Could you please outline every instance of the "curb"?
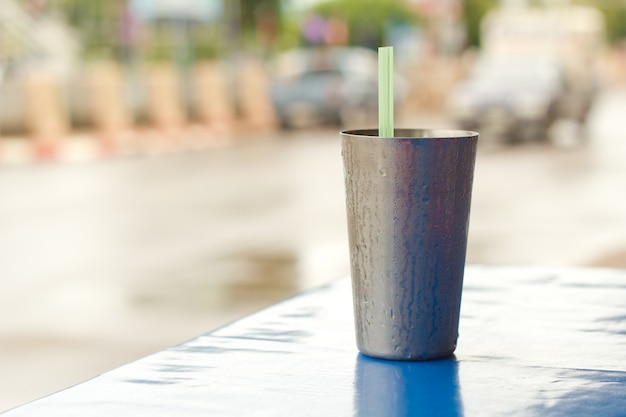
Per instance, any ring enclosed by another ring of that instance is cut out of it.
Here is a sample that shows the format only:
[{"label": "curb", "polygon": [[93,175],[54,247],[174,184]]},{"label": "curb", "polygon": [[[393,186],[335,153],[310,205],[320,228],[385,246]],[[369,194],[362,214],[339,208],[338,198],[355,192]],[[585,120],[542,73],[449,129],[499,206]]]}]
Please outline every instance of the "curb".
[{"label": "curb", "polygon": [[25,136],[0,137],[0,167],[53,163],[69,163],[90,162],[122,157],[135,157],[150,156],[225,147],[234,142],[233,132],[217,127],[213,128],[199,125],[194,125],[182,129],[166,131],[151,129],[131,130],[106,134],[91,132],[74,132],[59,141],[37,141]]}]

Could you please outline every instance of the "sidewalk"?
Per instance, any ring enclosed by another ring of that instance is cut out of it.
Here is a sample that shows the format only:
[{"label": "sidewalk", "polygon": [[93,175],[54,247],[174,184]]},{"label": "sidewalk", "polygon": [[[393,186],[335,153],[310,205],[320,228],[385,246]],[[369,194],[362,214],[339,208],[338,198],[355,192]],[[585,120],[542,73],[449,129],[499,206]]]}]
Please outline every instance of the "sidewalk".
[{"label": "sidewalk", "polygon": [[[221,128],[212,128],[197,124],[192,124],[175,132],[167,132],[151,127],[139,128],[121,133],[114,137],[108,137],[93,131],[74,131],[52,146],[44,148],[28,136],[0,136],[0,168],[7,166],[20,166],[41,163],[76,163],[96,161],[119,157],[133,157],[150,156],[215,148],[219,148],[243,141],[299,135],[303,132],[283,132],[276,128],[257,130],[244,126],[235,126],[229,129]],[[404,111],[396,122],[399,127],[419,126],[429,128],[443,128],[450,126],[444,114],[419,111],[415,112]],[[345,129],[337,126],[336,131]]]}]

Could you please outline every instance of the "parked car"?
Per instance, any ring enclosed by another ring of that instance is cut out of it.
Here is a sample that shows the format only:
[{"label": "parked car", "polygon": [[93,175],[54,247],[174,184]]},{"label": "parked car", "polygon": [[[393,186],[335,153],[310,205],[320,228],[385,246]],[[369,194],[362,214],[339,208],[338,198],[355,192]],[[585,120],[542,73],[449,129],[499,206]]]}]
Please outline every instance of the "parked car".
[{"label": "parked car", "polygon": [[542,57],[507,56],[487,56],[479,59],[470,73],[469,77],[458,85],[449,97],[449,113],[461,128],[497,135],[506,141],[533,140],[542,140],[547,137],[548,129],[559,116],[559,110],[562,104],[566,85],[562,68],[557,61]]},{"label": "parked car", "polygon": [[[274,62],[270,87],[271,99],[283,128],[292,128],[323,124],[372,126],[376,126],[378,103],[378,64],[376,52],[365,48],[355,47],[311,47],[291,50],[279,56]],[[395,99],[398,104],[404,99],[404,78],[395,74]]]}]

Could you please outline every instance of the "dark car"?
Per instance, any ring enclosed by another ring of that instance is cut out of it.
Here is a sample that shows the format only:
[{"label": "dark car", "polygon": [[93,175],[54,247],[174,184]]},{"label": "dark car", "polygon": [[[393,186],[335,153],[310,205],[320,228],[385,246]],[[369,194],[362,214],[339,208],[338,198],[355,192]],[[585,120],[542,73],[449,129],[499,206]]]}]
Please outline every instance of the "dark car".
[{"label": "dark car", "polygon": [[[377,122],[378,96],[378,67],[377,54],[369,49],[357,47],[320,47],[295,49],[287,52],[278,57],[274,64],[273,74],[270,88],[271,98],[282,127],[288,128],[327,124],[341,125],[354,124],[375,126]],[[396,101],[400,101],[403,82],[402,77],[396,76]]]},{"label": "dark car", "polygon": [[486,134],[496,135],[506,141],[537,140],[544,140],[552,123],[559,117],[559,112],[565,92],[565,81],[562,69],[557,61],[548,58],[528,57],[500,56],[496,57],[484,57],[477,62],[467,79],[460,83],[452,93],[449,100],[449,114],[462,129],[476,130]]}]

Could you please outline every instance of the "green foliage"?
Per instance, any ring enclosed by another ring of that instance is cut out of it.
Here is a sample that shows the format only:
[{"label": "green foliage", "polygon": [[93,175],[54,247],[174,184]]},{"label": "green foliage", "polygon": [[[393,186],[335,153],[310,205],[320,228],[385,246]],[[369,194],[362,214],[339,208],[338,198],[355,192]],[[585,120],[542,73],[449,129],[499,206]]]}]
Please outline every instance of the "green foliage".
[{"label": "green foliage", "polygon": [[219,28],[215,26],[202,25],[193,28],[191,35],[193,41],[191,47],[191,55],[194,60],[206,60],[213,59],[219,56],[221,52],[220,47],[220,37]]},{"label": "green foliage", "polygon": [[298,23],[292,20],[290,21],[283,21],[281,29],[281,34],[278,46],[280,50],[287,50],[299,46],[300,40],[300,27]]},{"label": "green foliage", "polygon": [[336,18],[344,20],[348,24],[349,38],[349,43],[353,45],[362,45],[365,41],[377,45],[383,45],[385,28],[392,24],[419,24],[419,18],[415,11],[407,5],[407,2],[400,0],[337,0],[320,4],[314,7],[312,11],[329,18]]},{"label": "green foliage", "polygon": [[464,16],[467,34],[468,45],[476,47],[480,46],[480,26],[482,19],[487,12],[498,5],[498,0],[463,0]]},{"label": "green foliage", "polygon": [[626,3],[622,3],[621,5],[616,4],[616,7],[608,8],[610,7],[597,7],[603,14],[605,19],[606,31],[609,43],[614,43],[626,39]]},{"label": "green foliage", "polygon": [[[281,0],[240,0],[239,10],[241,26],[242,30],[246,33],[254,32],[260,19],[265,16],[271,16],[277,19],[280,19],[281,11]],[[233,2],[233,0],[226,0],[227,3]]]},{"label": "green foliage", "polygon": [[83,46],[83,56],[88,59],[101,58],[110,58],[115,56],[118,51],[118,35],[117,33],[121,0],[58,0],[56,4],[69,24],[74,28]]},{"label": "green foliage", "polygon": [[[239,11],[240,33],[242,44],[246,49],[258,49],[265,53],[269,52],[278,46],[282,37],[285,26],[282,16],[281,0],[239,0]],[[226,0],[226,4],[234,1],[232,0]]]},{"label": "green foliage", "polygon": [[594,7],[600,11],[604,16],[607,39],[609,42],[614,43],[626,39],[626,1],[620,0],[573,0],[572,4],[584,6],[589,6]]},{"label": "green foliage", "polygon": [[[124,46],[119,32],[122,13],[127,4],[126,0],[58,0],[58,7],[68,22],[76,31],[81,41],[83,48],[83,55],[85,59],[104,58],[121,58],[124,54]],[[163,61],[176,60],[181,63],[188,63],[195,59],[210,59],[218,56],[220,52],[219,29],[214,25],[192,25],[187,29],[181,29],[173,25],[160,22],[155,22],[142,27],[142,43],[136,52],[144,59],[151,61]]]}]

